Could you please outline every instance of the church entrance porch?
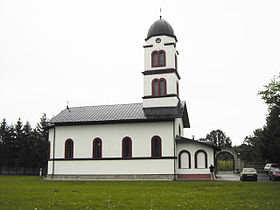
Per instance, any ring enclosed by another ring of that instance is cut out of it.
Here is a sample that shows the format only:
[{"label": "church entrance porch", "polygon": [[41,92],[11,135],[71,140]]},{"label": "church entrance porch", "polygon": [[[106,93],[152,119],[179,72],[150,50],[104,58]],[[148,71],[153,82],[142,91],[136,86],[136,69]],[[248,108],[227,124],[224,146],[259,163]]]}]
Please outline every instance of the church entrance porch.
[{"label": "church entrance porch", "polygon": [[178,136],[176,139],[177,162],[176,171],[177,177],[176,175],[177,180],[211,180],[211,175],[209,167],[214,164],[214,145],[203,142]]}]

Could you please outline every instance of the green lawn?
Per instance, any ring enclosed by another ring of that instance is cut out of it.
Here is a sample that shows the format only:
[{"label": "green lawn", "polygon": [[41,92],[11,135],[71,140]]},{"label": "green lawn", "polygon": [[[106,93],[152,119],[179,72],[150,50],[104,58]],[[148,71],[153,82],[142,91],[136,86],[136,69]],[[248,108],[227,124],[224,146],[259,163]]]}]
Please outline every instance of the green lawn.
[{"label": "green lawn", "polygon": [[188,182],[134,181],[114,181],[98,182],[72,181],[46,181],[38,177],[16,176],[0,176],[0,209],[100,209],[114,208],[119,209],[210,209],[246,209],[250,208],[269,209],[280,209],[280,182]]}]

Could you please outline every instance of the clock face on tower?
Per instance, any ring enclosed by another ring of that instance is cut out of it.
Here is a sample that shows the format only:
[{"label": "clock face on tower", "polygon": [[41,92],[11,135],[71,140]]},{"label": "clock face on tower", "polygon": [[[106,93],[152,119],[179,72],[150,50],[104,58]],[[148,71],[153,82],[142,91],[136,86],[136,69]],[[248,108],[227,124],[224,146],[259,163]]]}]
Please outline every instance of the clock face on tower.
[{"label": "clock face on tower", "polygon": [[161,41],[160,37],[159,39],[158,37],[156,40],[156,43],[160,43]]}]

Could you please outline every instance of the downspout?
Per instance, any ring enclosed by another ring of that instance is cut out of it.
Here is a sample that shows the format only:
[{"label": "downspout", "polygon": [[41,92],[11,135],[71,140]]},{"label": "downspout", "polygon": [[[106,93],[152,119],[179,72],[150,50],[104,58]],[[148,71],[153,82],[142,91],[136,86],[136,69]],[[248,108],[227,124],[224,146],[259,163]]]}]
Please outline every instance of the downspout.
[{"label": "downspout", "polygon": [[173,133],[174,147],[174,177],[173,181],[176,181],[176,157],[175,159],[176,155],[176,144],[175,137],[176,139],[175,134],[175,120],[174,118],[173,125]]},{"label": "downspout", "polygon": [[52,162],[52,178],[54,178],[54,174],[55,164],[55,136],[56,132],[55,125],[54,126],[54,132],[53,136],[54,134],[53,139],[53,153],[52,157],[53,155]]}]

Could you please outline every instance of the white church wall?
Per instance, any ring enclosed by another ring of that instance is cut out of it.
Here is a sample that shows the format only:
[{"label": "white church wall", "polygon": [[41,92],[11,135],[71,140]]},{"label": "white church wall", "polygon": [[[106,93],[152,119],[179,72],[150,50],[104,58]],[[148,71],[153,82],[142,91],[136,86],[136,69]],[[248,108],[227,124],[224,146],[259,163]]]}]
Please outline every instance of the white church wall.
[{"label": "white church wall", "polygon": [[144,108],[148,107],[152,108],[153,107],[176,107],[178,104],[179,100],[178,98],[174,96],[175,97],[170,97],[154,98],[147,98],[143,100],[143,106]]},{"label": "white church wall", "polygon": [[[93,140],[98,137],[102,140],[102,158],[122,158],[122,139],[127,136],[131,138],[132,142],[132,157],[151,158],[151,140],[153,136],[160,136],[162,143],[162,157],[169,157],[174,156],[174,149],[173,124],[170,120],[166,122],[126,123],[111,124],[89,125],[63,126],[57,126],[55,131],[56,135],[55,140],[55,158],[64,159],[65,142],[69,137],[74,141],[73,158],[85,158],[90,159],[93,155]],[[124,173],[133,173],[137,170],[149,173],[153,173],[157,170],[161,173],[170,173],[170,168],[169,164],[173,164],[173,159],[144,159],[142,160],[87,160],[83,161],[77,160],[55,161],[55,173],[73,173],[84,174],[91,173],[92,169],[86,166],[99,167],[94,169],[100,174],[105,173],[111,170],[110,174],[122,171]],[[49,136],[51,143],[51,152],[53,148],[53,129],[50,129]],[[126,161],[127,165],[119,168],[116,165],[116,169],[108,169],[114,165],[122,164]],[[50,160],[48,174],[52,174],[52,160]],[[133,165],[138,163],[143,161],[143,168]],[[101,164],[100,163],[104,164],[104,168]],[[53,157],[51,153],[51,158]]]},{"label": "white church wall", "polygon": [[[175,69],[175,60],[176,48],[172,45],[163,45],[165,44],[176,43],[175,38],[167,36],[155,36],[157,37],[152,37],[148,40],[146,41],[146,45],[153,45],[153,47],[149,47],[145,48],[144,53],[144,60],[145,58],[144,65],[145,65],[144,68],[146,70],[153,70],[162,69],[162,67],[152,67],[151,60],[151,53],[156,50],[158,51],[160,50],[164,50],[166,54],[166,64],[165,68],[171,68]],[[162,39],[160,43],[156,43],[156,41],[154,41],[158,38]]]},{"label": "white church wall", "polygon": [[52,149],[53,145],[53,140],[54,132],[54,128],[50,128],[48,134],[49,135],[48,139],[50,143],[50,149],[49,147],[50,152],[49,150],[50,158],[54,157],[53,156],[53,147]]},{"label": "white church wall", "polygon": [[[184,128],[182,118],[176,118],[175,121],[175,136],[178,135],[179,136],[184,136]],[[181,135],[180,134],[179,130],[181,130]]]},{"label": "white church wall", "polygon": [[[214,166],[214,163],[213,148],[209,147],[209,146],[194,142],[178,142],[178,140],[176,146],[177,158],[178,156],[176,163],[176,170],[178,174],[210,174],[210,172],[209,168],[212,163]],[[179,154],[182,150],[186,150],[190,153],[191,157],[191,168],[185,169],[180,169],[179,166]],[[207,168],[205,168],[205,159],[203,155],[203,153],[198,153],[197,162],[197,167],[199,168],[195,168],[195,154],[198,150],[202,150],[206,152],[207,154]]]},{"label": "white church wall", "polygon": [[[91,174],[98,175],[114,175],[137,174],[174,174],[174,168],[173,164],[174,160],[170,159],[145,159],[141,160],[129,159],[127,160],[83,160],[67,161],[69,160],[61,161],[55,161],[55,173],[53,174],[60,175],[93,175]],[[52,172],[52,163],[49,163],[50,167],[49,168],[49,174],[53,173]]]}]

